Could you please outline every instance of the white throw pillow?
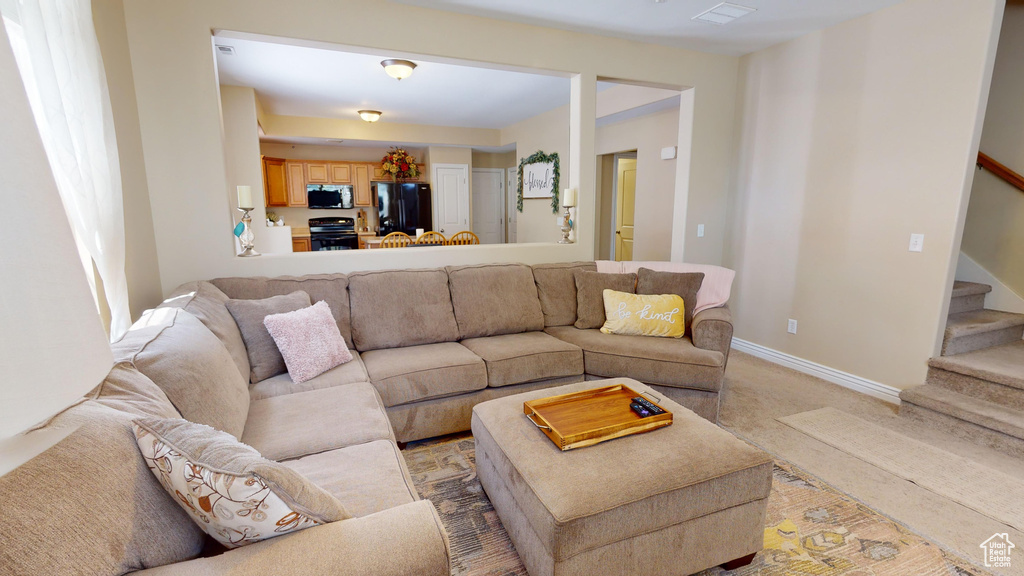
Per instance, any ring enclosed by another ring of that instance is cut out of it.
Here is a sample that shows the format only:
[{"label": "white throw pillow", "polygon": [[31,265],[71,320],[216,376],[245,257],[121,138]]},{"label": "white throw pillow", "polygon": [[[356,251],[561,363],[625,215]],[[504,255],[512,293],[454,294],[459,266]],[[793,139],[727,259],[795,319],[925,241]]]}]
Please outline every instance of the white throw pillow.
[{"label": "white throw pillow", "polygon": [[295,383],[305,382],[335,367],[354,359],[349,351],[328,305],[325,301],[319,301],[312,306],[289,312],[267,315],[263,322],[284,360],[289,375]]}]

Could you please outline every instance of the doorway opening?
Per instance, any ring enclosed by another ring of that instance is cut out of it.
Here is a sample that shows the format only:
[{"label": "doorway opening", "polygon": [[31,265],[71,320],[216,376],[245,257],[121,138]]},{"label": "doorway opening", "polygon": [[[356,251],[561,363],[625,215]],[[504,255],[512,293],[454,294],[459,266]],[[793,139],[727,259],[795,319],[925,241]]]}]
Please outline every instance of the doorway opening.
[{"label": "doorway opening", "polygon": [[633,258],[633,246],[635,226],[635,202],[637,167],[637,153],[633,150],[598,156],[597,167],[597,179],[599,191],[599,226],[598,259],[630,262]]}]

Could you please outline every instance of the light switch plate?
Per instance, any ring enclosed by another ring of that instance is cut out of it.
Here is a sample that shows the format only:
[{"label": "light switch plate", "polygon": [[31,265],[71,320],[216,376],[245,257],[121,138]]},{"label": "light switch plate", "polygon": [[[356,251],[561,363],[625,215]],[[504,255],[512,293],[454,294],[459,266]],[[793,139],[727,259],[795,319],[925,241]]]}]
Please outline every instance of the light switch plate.
[{"label": "light switch plate", "polygon": [[911,234],[909,247],[909,251],[914,252],[922,252],[923,250],[924,234]]},{"label": "light switch plate", "polygon": [[666,147],[661,149],[661,159],[665,160],[672,159],[676,158],[677,150],[677,146]]},{"label": "light switch plate", "polygon": [[704,237],[705,233],[705,228],[704,224],[698,224],[697,229],[697,237]]},{"label": "light switch plate", "polygon": [[788,333],[793,334],[797,334],[797,328],[798,324],[797,320],[793,319],[788,319],[788,325],[787,329]]}]

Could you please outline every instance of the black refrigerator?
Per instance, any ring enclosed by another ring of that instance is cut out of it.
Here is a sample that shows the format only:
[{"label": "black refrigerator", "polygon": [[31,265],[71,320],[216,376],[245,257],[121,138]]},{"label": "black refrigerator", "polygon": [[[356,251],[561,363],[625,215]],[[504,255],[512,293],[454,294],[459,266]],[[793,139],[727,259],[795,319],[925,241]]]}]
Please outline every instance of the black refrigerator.
[{"label": "black refrigerator", "polygon": [[384,236],[393,232],[403,232],[414,237],[418,228],[428,231],[432,230],[432,205],[431,190],[429,184],[421,183],[405,183],[375,182],[374,187],[377,194],[377,203],[379,218],[379,236]]}]

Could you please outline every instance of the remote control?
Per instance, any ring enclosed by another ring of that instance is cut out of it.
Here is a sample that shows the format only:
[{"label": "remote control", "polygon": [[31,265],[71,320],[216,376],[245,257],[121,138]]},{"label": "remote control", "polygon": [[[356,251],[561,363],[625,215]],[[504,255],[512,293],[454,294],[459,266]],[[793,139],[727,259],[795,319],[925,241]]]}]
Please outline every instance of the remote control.
[{"label": "remote control", "polygon": [[630,408],[639,416],[642,418],[647,417],[652,415],[647,409],[634,402],[630,404]]},{"label": "remote control", "polygon": [[656,415],[664,413],[665,411],[656,405],[652,403],[646,399],[639,396],[632,399],[632,402],[637,404],[644,408],[652,415]]}]

